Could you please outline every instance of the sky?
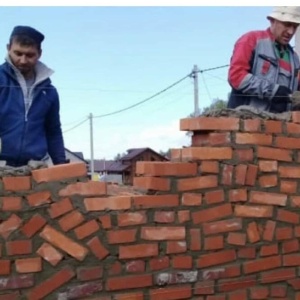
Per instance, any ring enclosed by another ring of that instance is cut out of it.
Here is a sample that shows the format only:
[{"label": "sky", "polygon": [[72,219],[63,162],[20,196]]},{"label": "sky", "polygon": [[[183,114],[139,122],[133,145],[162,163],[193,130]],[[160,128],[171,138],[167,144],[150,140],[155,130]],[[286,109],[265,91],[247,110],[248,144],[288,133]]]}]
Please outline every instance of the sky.
[{"label": "sky", "polygon": [[[190,145],[190,138],[179,127],[180,120],[189,116],[194,110],[194,81],[189,75],[195,65],[204,72],[198,74],[199,108],[209,106],[215,98],[226,99],[230,89],[227,80],[228,65],[234,44],[238,37],[247,31],[267,28],[269,24],[266,15],[271,11],[271,7],[237,6],[193,6],[182,3],[169,6],[152,6],[165,1],[151,1],[152,5],[137,6],[132,2],[127,4],[112,6],[96,6],[88,1],[80,6],[18,6],[16,2],[12,2],[14,6],[0,6],[1,25],[0,32],[0,54],[4,61],[8,39],[13,27],[17,25],[29,25],[41,31],[45,36],[41,61],[55,71],[51,78],[60,95],[60,111],[65,147],[74,152],[83,152],[85,159],[91,158],[91,126],[93,130],[93,151],[95,159],[112,159],[118,154],[126,153],[127,149],[149,147],[158,152]],[[217,68],[210,71],[204,71],[212,68]]]}]

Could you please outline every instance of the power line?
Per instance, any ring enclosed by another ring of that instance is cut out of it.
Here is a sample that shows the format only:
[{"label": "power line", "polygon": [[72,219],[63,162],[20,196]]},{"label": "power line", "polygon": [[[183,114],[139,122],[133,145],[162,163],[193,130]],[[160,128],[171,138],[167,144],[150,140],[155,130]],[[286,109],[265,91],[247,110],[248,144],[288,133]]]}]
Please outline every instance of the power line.
[{"label": "power line", "polygon": [[230,66],[228,64],[226,65],[224,65],[216,67],[206,69],[200,70],[197,72],[201,73],[214,70],[224,68]]},{"label": "power line", "polygon": [[78,127],[83,124],[88,120],[90,119],[88,117],[86,118],[82,121],[70,128],[62,132],[65,133],[66,133]]},{"label": "power line", "polygon": [[181,82],[192,75],[191,74],[190,72],[189,74],[185,76],[179,80],[162,90],[147,98],[134,104],[119,110],[109,113],[96,116],[92,117],[95,118],[100,118],[109,116],[120,113],[133,108],[142,104],[154,98],[170,89]]}]

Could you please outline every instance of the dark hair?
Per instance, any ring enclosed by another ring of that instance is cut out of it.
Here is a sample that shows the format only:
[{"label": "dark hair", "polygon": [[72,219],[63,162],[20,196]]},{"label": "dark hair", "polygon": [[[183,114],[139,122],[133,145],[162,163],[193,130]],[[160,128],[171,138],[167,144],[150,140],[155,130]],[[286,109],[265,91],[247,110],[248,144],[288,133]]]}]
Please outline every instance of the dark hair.
[{"label": "dark hair", "polygon": [[35,40],[32,38],[25,35],[13,35],[15,36],[11,36],[9,40],[9,46],[11,46],[13,42],[16,42],[23,46],[33,46],[37,48],[39,50],[41,50],[41,43],[39,43]]}]

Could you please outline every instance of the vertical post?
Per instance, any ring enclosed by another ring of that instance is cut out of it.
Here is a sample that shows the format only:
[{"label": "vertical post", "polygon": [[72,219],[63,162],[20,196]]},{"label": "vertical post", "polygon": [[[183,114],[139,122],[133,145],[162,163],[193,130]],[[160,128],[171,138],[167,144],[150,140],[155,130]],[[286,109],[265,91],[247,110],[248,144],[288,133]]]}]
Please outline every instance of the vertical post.
[{"label": "vertical post", "polygon": [[299,26],[296,32],[295,39],[295,50],[300,57],[300,30]]},{"label": "vertical post", "polygon": [[91,180],[95,179],[94,178],[94,155],[93,138],[93,115],[91,112],[89,116],[90,122],[90,149],[91,153],[90,166]]},{"label": "vertical post", "polygon": [[196,118],[199,114],[199,104],[198,87],[198,73],[199,71],[197,65],[194,65],[193,71],[194,85],[194,115]]}]

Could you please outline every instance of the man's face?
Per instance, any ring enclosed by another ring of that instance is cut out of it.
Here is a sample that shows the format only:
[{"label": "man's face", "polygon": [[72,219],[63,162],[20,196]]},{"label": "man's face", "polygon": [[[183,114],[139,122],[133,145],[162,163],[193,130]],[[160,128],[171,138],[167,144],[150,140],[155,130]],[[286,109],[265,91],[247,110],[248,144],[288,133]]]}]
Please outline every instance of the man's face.
[{"label": "man's face", "polygon": [[271,20],[271,30],[277,42],[283,45],[285,45],[289,44],[290,41],[294,35],[297,29],[298,25],[299,24],[288,22],[283,22],[276,20]]},{"label": "man's face", "polygon": [[41,55],[41,50],[37,49],[37,47],[33,46],[22,45],[16,41],[12,41],[11,45],[7,45],[7,48],[9,56],[11,60],[14,65],[25,77],[31,75],[34,70],[34,68]]}]

